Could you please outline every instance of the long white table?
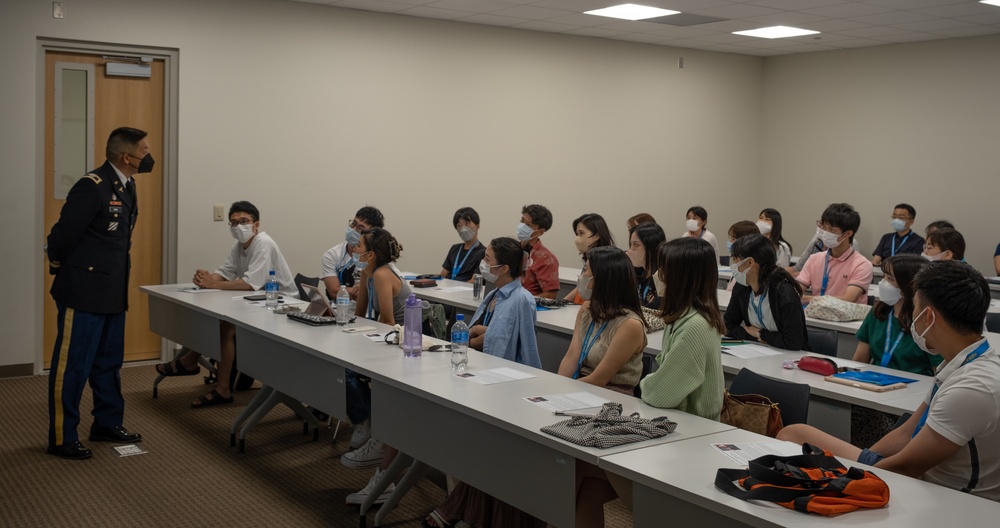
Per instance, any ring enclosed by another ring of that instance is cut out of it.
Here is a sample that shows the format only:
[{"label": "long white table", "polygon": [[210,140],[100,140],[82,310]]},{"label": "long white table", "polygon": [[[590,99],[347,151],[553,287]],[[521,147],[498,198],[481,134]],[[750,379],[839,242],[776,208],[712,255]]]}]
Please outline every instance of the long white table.
[{"label": "long white table", "polygon": [[890,489],[890,500],[885,508],[853,512],[832,518],[802,513],[768,503],[744,501],[730,496],[714,487],[716,469],[740,467],[710,444],[775,442],[776,440],[742,430],[732,430],[702,437],[689,441],[618,454],[602,458],[598,466],[633,481],[634,523],[635,528],[660,527],[666,524],[681,526],[772,527],[788,527],[874,526],[994,526],[1000,513],[1000,504],[884,470],[868,467],[849,460],[840,460],[847,467],[861,467],[872,471],[886,482]]}]

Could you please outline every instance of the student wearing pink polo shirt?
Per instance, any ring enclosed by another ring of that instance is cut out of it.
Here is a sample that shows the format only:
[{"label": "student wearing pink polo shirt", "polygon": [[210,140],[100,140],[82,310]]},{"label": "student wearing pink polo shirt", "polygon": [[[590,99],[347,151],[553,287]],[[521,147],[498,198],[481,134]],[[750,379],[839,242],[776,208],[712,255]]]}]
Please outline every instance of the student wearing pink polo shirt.
[{"label": "student wearing pink polo shirt", "polygon": [[851,302],[867,304],[867,292],[872,280],[873,272],[872,262],[852,247],[854,236],[860,226],[860,216],[851,205],[844,203],[836,203],[828,206],[817,223],[819,239],[827,249],[811,255],[796,279],[806,288],[811,290],[811,295],[803,295],[803,303],[809,303],[813,297],[827,295]]}]

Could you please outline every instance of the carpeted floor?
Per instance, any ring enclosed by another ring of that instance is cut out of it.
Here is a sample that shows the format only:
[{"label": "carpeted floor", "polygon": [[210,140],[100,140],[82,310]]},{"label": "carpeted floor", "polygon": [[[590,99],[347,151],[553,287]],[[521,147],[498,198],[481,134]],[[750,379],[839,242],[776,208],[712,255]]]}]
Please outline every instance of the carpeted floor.
[{"label": "carpeted floor", "polygon": [[[207,391],[201,376],[170,378],[161,383],[158,400],[150,397],[155,371],[148,365],[123,368],[122,382],[126,403],[125,427],[142,435],[146,454],[119,458],[112,444],[85,441],[90,424],[90,390],[85,390],[80,431],[82,442],[94,451],[92,459],[81,461],[64,460],[45,454],[47,432],[47,376],[0,380],[0,526],[21,527],[214,526],[267,527],[358,526],[358,508],[344,505],[345,496],[364,487],[374,470],[343,468],[338,457],[348,449],[351,427],[345,424],[332,444],[333,427],[321,429],[319,442],[302,435],[302,425],[288,409],[279,405],[248,435],[246,454],[229,447],[229,425],[257,391],[236,392],[236,404],[193,410],[188,403]],[[420,520],[444,498],[444,491],[424,478],[388,516],[385,526],[420,526]],[[607,506],[609,527],[631,527],[631,515],[622,508],[619,500]],[[373,526],[374,510],[368,517],[368,525]]]}]

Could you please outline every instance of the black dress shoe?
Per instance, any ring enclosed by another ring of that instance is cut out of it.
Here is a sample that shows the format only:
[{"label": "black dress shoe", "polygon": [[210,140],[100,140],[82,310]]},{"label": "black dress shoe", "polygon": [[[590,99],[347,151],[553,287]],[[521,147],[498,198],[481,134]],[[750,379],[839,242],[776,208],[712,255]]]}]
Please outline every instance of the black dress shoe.
[{"label": "black dress shoe", "polygon": [[47,451],[48,453],[65,459],[80,460],[86,459],[92,456],[91,450],[85,447],[78,441],[70,444],[58,445],[52,445],[48,446]]},{"label": "black dress shoe", "polygon": [[133,443],[141,441],[141,434],[137,433],[130,433],[122,426],[107,428],[92,426],[90,431],[89,440],[92,441],[126,443]]}]

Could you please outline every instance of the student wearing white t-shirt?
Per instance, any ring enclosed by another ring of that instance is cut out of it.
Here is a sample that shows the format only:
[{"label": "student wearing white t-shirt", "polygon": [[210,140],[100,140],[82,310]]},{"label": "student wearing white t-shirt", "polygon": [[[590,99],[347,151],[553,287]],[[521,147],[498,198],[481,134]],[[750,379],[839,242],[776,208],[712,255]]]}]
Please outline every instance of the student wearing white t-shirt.
[{"label": "student wearing white t-shirt", "polygon": [[[202,269],[197,270],[193,278],[194,284],[202,288],[211,289],[253,291],[263,289],[269,279],[269,272],[273,269],[280,285],[279,290],[284,296],[297,297],[297,291],[292,274],[276,243],[265,233],[259,230],[259,210],[248,201],[239,201],[232,204],[229,213],[231,235],[237,240],[225,262],[213,272]],[[191,404],[196,408],[232,403],[231,386],[231,370],[236,357],[235,326],[231,323],[220,320],[220,359],[217,366],[217,386],[209,393],[200,397]],[[199,352],[191,351],[176,359],[156,366],[156,372],[166,376],[180,376],[197,375],[200,370],[198,366]]]},{"label": "student wearing white t-shirt", "polygon": [[375,227],[384,228],[384,216],[378,209],[372,206],[365,206],[358,210],[354,218],[348,222],[345,232],[345,241],[336,245],[324,253],[322,261],[322,271],[319,278],[323,281],[329,298],[335,300],[341,286],[346,286],[352,300],[356,300],[358,289],[354,277],[357,261],[354,250],[358,244],[362,232]]},{"label": "student wearing white t-shirt", "polygon": [[983,322],[990,304],[990,289],[984,277],[972,267],[956,261],[932,262],[922,269],[913,280],[915,316],[909,329],[914,341],[923,351],[941,356],[945,362],[938,368],[932,390],[908,420],[867,449],[860,449],[809,426],[799,424],[787,426],[778,435],[779,439],[810,443],[840,456],[1000,502],[1000,354],[983,335]]},{"label": "student wearing white t-shirt", "polygon": [[698,206],[693,206],[687,210],[685,226],[685,231],[681,236],[686,237],[700,238],[711,244],[716,256],[716,262],[719,262],[719,255],[718,244],[716,236],[706,228],[708,214],[704,207]]}]

